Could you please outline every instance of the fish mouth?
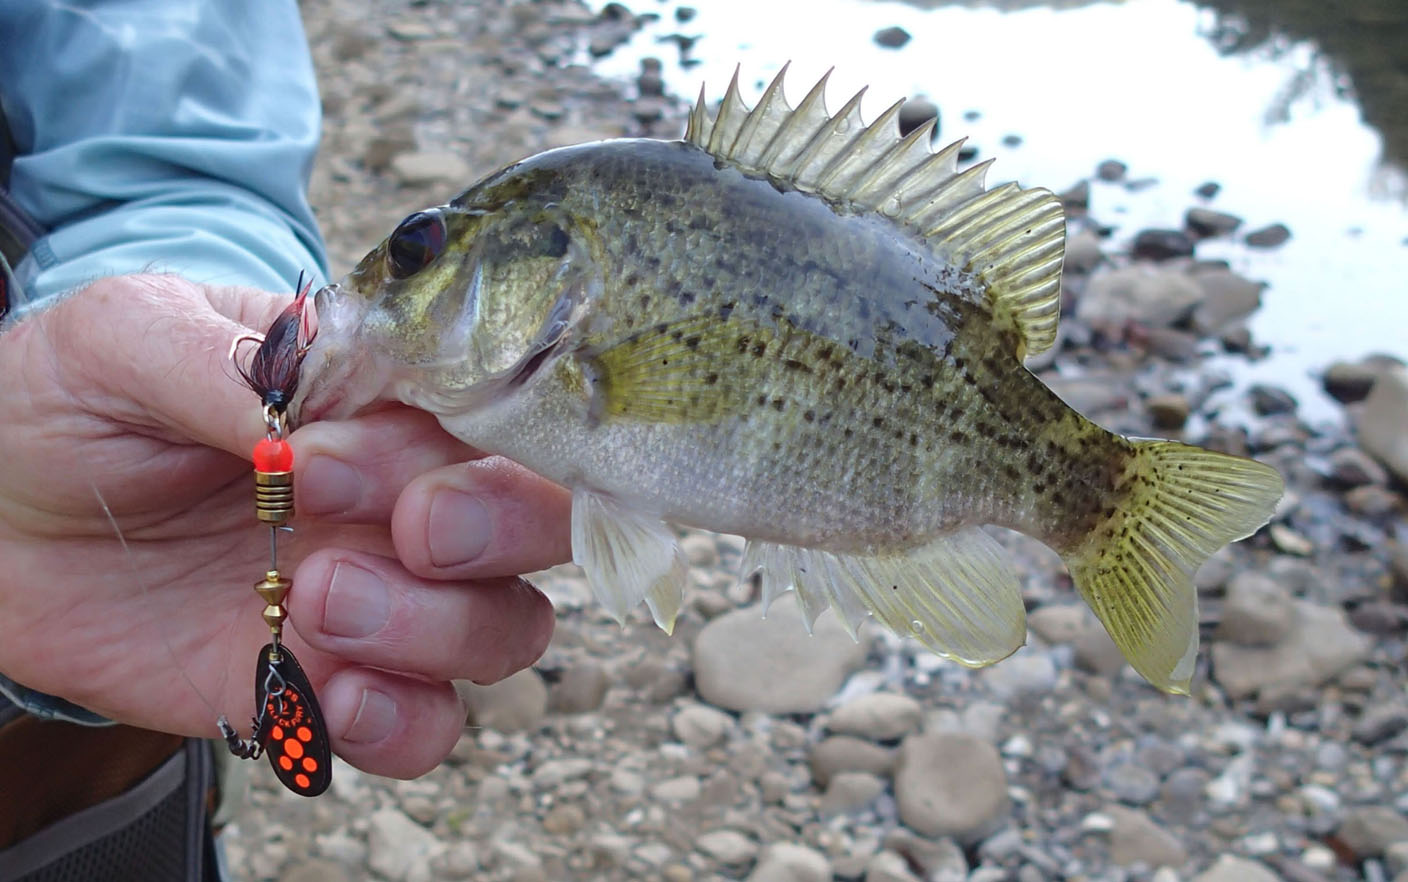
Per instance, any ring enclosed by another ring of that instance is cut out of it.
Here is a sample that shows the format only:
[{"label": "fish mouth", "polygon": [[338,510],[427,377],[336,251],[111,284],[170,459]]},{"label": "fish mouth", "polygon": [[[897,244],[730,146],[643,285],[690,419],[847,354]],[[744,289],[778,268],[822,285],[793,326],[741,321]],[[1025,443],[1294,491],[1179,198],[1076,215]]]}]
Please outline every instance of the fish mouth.
[{"label": "fish mouth", "polygon": [[358,333],[365,311],[364,300],[344,294],[339,283],[325,286],[314,295],[311,308],[318,329],[305,356],[301,369],[299,388],[288,409],[288,416],[294,427],[324,420],[338,420],[350,418],[376,401],[386,387],[386,368],[370,356],[371,348],[361,344]]}]

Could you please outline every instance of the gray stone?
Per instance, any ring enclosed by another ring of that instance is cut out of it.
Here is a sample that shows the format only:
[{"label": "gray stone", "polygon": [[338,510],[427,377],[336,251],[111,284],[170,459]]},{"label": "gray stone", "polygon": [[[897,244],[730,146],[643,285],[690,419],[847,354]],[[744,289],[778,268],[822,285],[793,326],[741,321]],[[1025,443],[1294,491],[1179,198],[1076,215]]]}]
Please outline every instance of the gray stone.
[{"label": "gray stone", "polygon": [[1262,416],[1269,416],[1279,414],[1294,413],[1297,407],[1297,402],[1295,398],[1283,389],[1265,384],[1255,384],[1250,387],[1249,392],[1255,412]]},{"label": "gray stone", "polygon": [[1329,463],[1331,478],[1344,485],[1354,487],[1369,484],[1383,485],[1387,483],[1388,475],[1385,468],[1363,451],[1355,447],[1344,447],[1337,450],[1331,455]]},{"label": "gray stone", "polygon": [[1116,798],[1125,803],[1137,806],[1145,805],[1153,801],[1159,793],[1160,780],[1157,774],[1142,765],[1131,762],[1118,762],[1106,769],[1103,776],[1103,783]]},{"label": "gray stone", "polygon": [[1080,604],[1047,603],[1028,613],[1028,624],[1030,629],[1048,643],[1058,645],[1072,643],[1091,620],[1091,616],[1086,607]]},{"label": "gray stone", "polygon": [[651,794],[658,800],[668,803],[679,803],[688,802],[698,798],[702,791],[702,783],[697,775],[684,775],[662,780],[651,788]]},{"label": "gray stone", "polygon": [[377,810],[368,817],[368,866],[389,880],[406,880],[413,872],[428,879],[430,861],[444,851],[445,847],[433,834],[396,809],[387,807]]},{"label": "gray stone", "polygon": [[882,851],[873,855],[866,864],[863,882],[922,882],[910,870],[907,863],[903,857],[891,851]]},{"label": "gray stone", "polygon": [[892,26],[881,29],[875,33],[873,39],[876,44],[884,48],[898,49],[907,44],[911,38],[910,34],[903,28],[898,26]]},{"label": "gray stone", "polygon": [[1180,230],[1154,229],[1141,230],[1136,236],[1131,246],[1132,256],[1136,259],[1159,261],[1190,257],[1194,254],[1194,242],[1187,234]]},{"label": "gray stone", "polygon": [[840,814],[849,814],[860,810],[874,802],[886,789],[886,782],[878,776],[864,772],[840,772],[832,777],[820,802],[819,811],[824,818]]},{"label": "gray stone", "polygon": [[1149,413],[1155,429],[1170,431],[1183,429],[1191,413],[1191,404],[1183,394],[1169,393],[1152,396],[1145,401],[1145,406]]},{"label": "gray stone", "polygon": [[1402,481],[1408,482],[1408,369],[1399,367],[1384,370],[1363,404],[1363,409],[1356,426],[1360,446],[1386,466]]},{"label": "gray stone", "polygon": [[1185,215],[1185,227],[1197,235],[1203,237],[1211,237],[1225,235],[1235,231],[1242,223],[1242,219],[1235,215],[1199,206],[1188,209]]},{"label": "gray stone", "polygon": [[921,837],[901,827],[888,832],[883,841],[883,849],[902,855],[909,864],[918,868],[927,882],[962,882],[968,878],[969,866],[964,851],[953,839],[945,838],[934,840]]},{"label": "gray stone", "polygon": [[309,859],[293,863],[280,874],[278,882],[351,882],[351,877],[346,869],[336,862],[320,859]]},{"label": "gray stone", "polygon": [[1089,273],[1104,261],[1101,239],[1094,231],[1083,229],[1068,237],[1064,258],[1064,270],[1084,274]]},{"label": "gray stone", "polygon": [[1187,860],[1187,851],[1181,840],[1164,826],[1156,823],[1142,811],[1112,804],[1103,810],[1113,822],[1109,830],[1111,860],[1124,867],[1139,863],[1153,867],[1160,866],[1181,867]]},{"label": "gray stone", "polygon": [[1282,882],[1280,877],[1261,862],[1237,856],[1224,854],[1207,870],[1193,878],[1193,882]]},{"label": "gray stone", "polygon": [[1338,837],[1359,859],[1381,857],[1391,844],[1408,842],[1408,821],[1397,811],[1387,806],[1358,806],[1347,809],[1343,822],[1336,833]]},{"label": "gray stone", "polygon": [[1205,335],[1216,334],[1230,324],[1248,316],[1260,307],[1262,291],[1266,288],[1265,283],[1251,281],[1225,267],[1200,267],[1192,273],[1192,279],[1202,292],[1203,300],[1192,313],[1193,327]]},{"label": "gray stone", "polygon": [[832,734],[851,735],[878,741],[885,741],[897,739],[917,729],[922,715],[922,708],[918,701],[906,695],[890,693],[870,693],[851,700],[842,705],[827,718],[826,727]]},{"label": "gray stone", "polygon": [[1295,615],[1294,604],[1282,585],[1274,579],[1256,570],[1245,570],[1234,576],[1228,586],[1222,618],[1214,634],[1215,639],[1228,641],[1245,646],[1273,646],[1281,642],[1291,630]]},{"label": "gray stone", "polygon": [[1094,327],[1122,327],[1130,321],[1153,326],[1169,326],[1188,316],[1205,297],[1202,288],[1184,272],[1170,267],[1137,264],[1118,268],[1103,268],[1093,273],[1076,306],[1076,318]]},{"label": "gray stone", "polygon": [[1247,647],[1217,642],[1212,648],[1213,676],[1231,698],[1249,697],[1266,688],[1293,689],[1313,687],[1335,676],[1343,670],[1368,659],[1373,641],[1350,626],[1342,609],[1322,607],[1307,601],[1298,601],[1292,626],[1284,641],[1273,647]]},{"label": "gray stone", "polygon": [[1069,377],[1052,376],[1044,379],[1047,386],[1072,408],[1087,416],[1109,410],[1125,410],[1129,405],[1129,395],[1117,378],[1106,376],[1091,376]]},{"label": "gray stone", "polygon": [[1291,237],[1291,232],[1288,227],[1280,223],[1275,223],[1250,232],[1245,237],[1245,241],[1250,247],[1269,248],[1280,246]]},{"label": "gray stone", "polygon": [[703,833],[695,839],[695,846],[697,850],[726,866],[743,866],[753,861],[758,851],[758,845],[752,838],[738,831],[730,829],[722,829]]},{"label": "gray stone", "polygon": [[534,669],[529,668],[518,672],[498,683],[486,686],[456,680],[456,689],[468,708],[468,723],[501,732],[521,731],[536,728],[546,714],[548,697],[547,690],[540,675]]},{"label": "gray stone", "polygon": [[1385,519],[1397,512],[1403,505],[1403,497],[1386,487],[1373,484],[1365,484],[1346,491],[1343,496],[1343,502],[1351,512],[1370,519]]},{"label": "gray stone", "polygon": [[820,710],[864,660],[865,648],[852,639],[830,611],[818,618],[812,634],[807,634],[804,619],[790,593],[774,603],[765,619],[757,607],[743,608],[711,620],[700,632],[693,647],[696,684],[701,696],[711,704],[731,710],[776,713],[813,713]]},{"label": "gray stone", "polygon": [[1384,852],[1384,861],[1387,871],[1395,876],[1408,870],[1408,840],[1389,845]]},{"label": "gray stone", "polygon": [[1094,173],[1097,179],[1107,182],[1117,182],[1124,179],[1128,170],[1127,166],[1124,162],[1113,159],[1107,159],[1099,162]]},{"label": "gray stone", "polygon": [[696,750],[704,750],[720,742],[734,725],[734,717],[713,707],[701,704],[689,704],[677,711],[671,719],[672,730],[678,739]]},{"label": "gray stone", "polygon": [[895,793],[902,823],[925,836],[950,836],[963,844],[974,844],[997,828],[1008,814],[1008,799],[1006,773],[997,750],[990,744],[972,736],[960,734],[923,734],[911,736],[904,741],[895,773]]},{"label": "gray stone", "polygon": [[1078,214],[1083,214],[1088,209],[1090,194],[1090,183],[1086,180],[1081,180],[1057,196],[1063,207]]},{"label": "gray stone", "polygon": [[1074,642],[1074,660],[1076,667],[1089,673],[1105,676],[1114,676],[1124,668],[1127,661],[1104,627],[1098,621],[1088,624]]},{"label": "gray stone", "polygon": [[809,761],[812,777],[818,787],[825,788],[836,774],[851,771],[864,772],[876,775],[888,775],[894,764],[894,752],[870,742],[850,736],[841,735],[827,738],[820,742],[812,749]]},{"label": "gray stone", "polygon": [[610,684],[604,667],[595,661],[586,661],[567,667],[549,690],[549,709],[557,713],[572,714],[587,713],[600,707]]},{"label": "gray stone", "polygon": [[1323,385],[1329,395],[1344,403],[1353,403],[1365,399],[1369,394],[1380,373],[1382,367],[1362,362],[1353,363],[1345,362],[1334,362],[1326,370],[1322,379]]},{"label": "gray stone", "polygon": [[766,848],[753,872],[747,878],[747,882],[832,882],[832,864],[824,854],[803,845],[785,842],[774,842]]},{"label": "gray stone", "polygon": [[1041,695],[1048,693],[1055,688],[1057,681],[1057,670],[1048,652],[1036,647],[1027,646],[999,664],[983,669],[980,673],[983,682],[999,699],[1008,699],[1022,696]]},{"label": "gray stone", "polygon": [[470,180],[471,170],[460,154],[446,151],[422,151],[397,154],[390,162],[391,170],[400,182],[407,186],[421,186],[439,184],[464,186]]},{"label": "gray stone", "polygon": [[1205,808],[1206,802],[1204,793],[1212,777],[1206,770],[1188,767],[1176,770],[1170,773],[1164,781],[1160,790],[1160,800],[1163,811],[1170,819],[1180,823],[1191,823]]}]

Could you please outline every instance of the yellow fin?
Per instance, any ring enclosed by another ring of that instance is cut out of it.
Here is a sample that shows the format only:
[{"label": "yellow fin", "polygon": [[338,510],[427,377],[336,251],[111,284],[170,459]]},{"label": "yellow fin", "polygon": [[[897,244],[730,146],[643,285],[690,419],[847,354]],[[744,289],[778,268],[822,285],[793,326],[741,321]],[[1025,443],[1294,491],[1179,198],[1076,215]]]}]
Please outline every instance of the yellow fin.
[{"label": "yellow fin", "polygon": [[657,625],[668,633],[672,631],[681,606],[688,577],[686,560],[671,529],[658,518],[626,508],[613,498],[579,486],[573,493],[572,528],[573,559],[584,571],[593,592],[618,622],[623,623],[632,608],[645,600]]},{"label": "yellow fin", "polygon": [[1226,543],[1248,536],[1269,520],[1284,489],[1280,474],[1262,463],[1173,442],[1136,441],[1129,478],[1132,489],[1124,504],[1065,559],[1076,586],[1135,670],[1163,691],[1187,694],[1198,649],[1197,598],[1192,576],[1207,558]]},{"label": "yellow fin", "polygon": [[746,406],[747,393],[739,379],[722,368],[741,346],[765,346],[776,335],[759,325],[737,321],[726,322],[715,316],[700,316],[657,325],[636,333],[585,359],[587,374],[592,382],[592,412],[598,416],[621,416],[657,422],[710,422]]},{"label": "yellow fin", "polygon": [[784,66],[751,110],[739,96],[737,71],[716,113],[710,116],[703,91],[690,115],[684,140],[749,173],[765,176],[779,184],[822,197],[848,211],[870,212],[885,216],[928,243],[937,255],[981,280],[994,312],[1007,316],[1022,336],[1018,357],[1037,354],[1051,347],[1056,335],[1065,234],[1063,213],[1058,199],[1045,189],[1023,189],[1012,183],[987,191],[983,185],[988,162],[957,172],[958,141],[933,154],[928,147],[928,125],[900,138],[894,122],[903,101],[890,106],[875,122],[866,125],[859,110],[862,89],[833,116],[825,109],[825,75],[794,110],[783,95]]},{"label": "yellow fin", "polygon": [[910,551],[870,556],[839,553],[750,541],[745,557],[744,576],[761,567],[765,604],[792,587],[809,624],[829,605],[854,636],[867,612],[900,636],[912,636],[935,653],[969,666],[988,665],[1012,654],[1025,641],[1025,611],[1018,584],[1000,544],[976,526],[946,535]]}]

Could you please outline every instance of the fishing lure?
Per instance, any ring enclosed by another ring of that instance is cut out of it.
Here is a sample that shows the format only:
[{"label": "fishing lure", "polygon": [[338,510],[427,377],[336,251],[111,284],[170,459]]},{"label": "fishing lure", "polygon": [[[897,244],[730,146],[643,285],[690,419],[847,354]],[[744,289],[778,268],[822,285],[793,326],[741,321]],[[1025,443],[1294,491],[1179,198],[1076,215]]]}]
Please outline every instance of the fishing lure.
[{"label": "fishing lure", "polygon": [[[331,749],[327,728],[313,688],[290,649],[281,642],[283,626],[289,616],[285,602],[292,583],[278,568],[278,537],[294,514],[293,477],[293,450],[284,438],[287,427],[286,409],[297,389],[300,365],[315,332],[305,309],[308,290],[300,276],[297,295],[264,336],[244,335],[231,346],[231,358],[244,381],[260,398],[266,432],[253,451],[256,517],[270,529],[269,567],[254,589],[266,603],[262,615],[271,632],[271,641],[260,650],[255,673],[255,710],[252,736],[245,741],[223,715],[216,721],[232,755],[253,760],[266,753],[277,779],[292,792],[305,796],[319,796],[331,783]],[[258,341],[258,345],[247,370],[238,363],[238,351],[241,344]]]}]

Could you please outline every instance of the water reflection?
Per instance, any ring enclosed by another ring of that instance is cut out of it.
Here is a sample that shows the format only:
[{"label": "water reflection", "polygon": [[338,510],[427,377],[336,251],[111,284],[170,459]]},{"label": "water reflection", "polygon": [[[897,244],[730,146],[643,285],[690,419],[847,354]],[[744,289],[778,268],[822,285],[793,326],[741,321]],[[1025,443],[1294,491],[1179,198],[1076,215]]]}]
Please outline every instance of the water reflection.
[{"label": "water reflection", "polygon": [[[1408,116],[1402,112],[1408,105],[1408,4],[1400,0],[1354,0],[1331,4],[1318,0],[1197,0],[1198,4],[1218,12],[1217,24],[1210,36],[1220,52],[1233,53],[1255,50],[1277,54],[1294,41],[1311,41],[1330,63],[1329,69],[1347,79],[1367,123],[1383,136],[1384,159],[1402,168],[1408,165]],[[1289,117],[1289,105],[1309,94],[1312,85],[1309,81],[1326,68],[1305,68],[1287,86],[1268,116]]]}]

